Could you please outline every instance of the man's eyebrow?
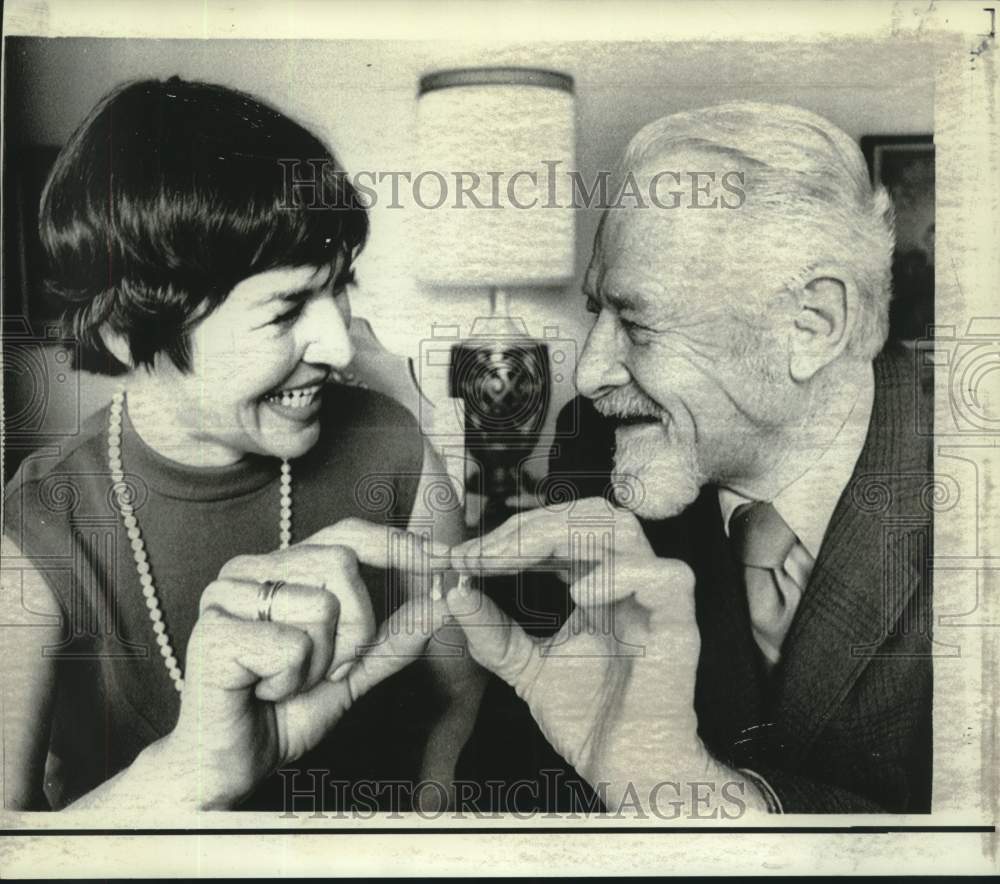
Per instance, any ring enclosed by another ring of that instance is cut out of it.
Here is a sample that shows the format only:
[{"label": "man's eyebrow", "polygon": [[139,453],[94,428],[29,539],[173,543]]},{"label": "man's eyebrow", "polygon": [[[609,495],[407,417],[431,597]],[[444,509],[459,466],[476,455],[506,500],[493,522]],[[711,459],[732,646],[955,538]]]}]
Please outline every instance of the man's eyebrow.
[{"label": "man's eyebrow", "polygon": [[599,297],[594,299],[606,304],[619,313],[626,311],[641,311],[648,303],[648,299],[641,293],[634,293],[625,294],[619,291],[611,290],[603,290]]},{"label": "man's eyebrow", "polygon": [[583,286],[582,293],[588,306],[593,305],[601,306],[606,305],[610,306],[614,311],[619,313],[630,309],[635,310],[637,305],[633,300],[618,293],[603,291],[599,293],[589,286]]},{"label": "man's eyebrow", "polygon": [[634,308],[635,304],[634,300],[618,293],[608,292],[604,294],[603,298],[610,306],[614,308],[616,312],[620,312]]}]

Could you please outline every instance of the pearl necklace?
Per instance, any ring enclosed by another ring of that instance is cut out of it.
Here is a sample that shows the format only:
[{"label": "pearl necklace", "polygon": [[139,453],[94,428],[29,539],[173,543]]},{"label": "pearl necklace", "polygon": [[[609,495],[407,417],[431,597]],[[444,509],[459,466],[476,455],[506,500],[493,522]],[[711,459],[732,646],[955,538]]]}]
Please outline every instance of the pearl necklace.
[{"label": "pearl necklace", "polygon": [[[122,458],[122,418],[125,395],[124,391],[117,391],[111,399],[108,438],[108,460],[113,490],[131,546],[136,567],[154,633],[169,676],[176,690],[181,693],[184,687],[183,673],[176,657],[163,618],[145,547],[132,504],[132,491],[125,481]],[[291,468],[286,458],[281,462],[280,485],[279,549],[287,549],[291,542],[292,491]]]}]

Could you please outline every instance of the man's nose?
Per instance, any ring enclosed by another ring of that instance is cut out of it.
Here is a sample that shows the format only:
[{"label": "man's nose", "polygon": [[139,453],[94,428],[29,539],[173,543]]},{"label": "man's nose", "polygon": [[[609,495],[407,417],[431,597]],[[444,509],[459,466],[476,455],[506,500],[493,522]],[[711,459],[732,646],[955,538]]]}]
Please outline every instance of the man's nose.
[{"label": "man's nose", "polygon": [[344,368],[352,361],[354,354],[354,347],[350,337],[346,318],[333,299],[326,296],[313,299],[306,307],[301,320],[301,330],[307,341],[303,357],[304,361],[315,364],[327,365],[333,368]]},{"label": "man's nose", "polygon": [[596,399],[616,388],[629,383],[630,375],[622,360],[619,337],[615,321],[606,311],[602,311],[589,334],[577,364],[576,375],[576,383],[578,391],[589,398]]}]

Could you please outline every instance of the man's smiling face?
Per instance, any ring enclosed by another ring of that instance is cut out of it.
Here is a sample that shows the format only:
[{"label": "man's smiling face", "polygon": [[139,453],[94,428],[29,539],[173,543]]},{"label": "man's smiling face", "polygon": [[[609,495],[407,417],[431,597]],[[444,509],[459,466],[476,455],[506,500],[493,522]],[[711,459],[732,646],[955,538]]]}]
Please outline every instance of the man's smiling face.
[{"label": "man's smiling face", "polygon": [[780,330],[788,315],[779,296],[774,310],[761,312],[754,300],[770,288],[740,264],[741,239],[749,230],[731,210],[680,208],[674,210],[638,209],[609,210],[602,221],[584,286],[589,308],[597,317],[577,366],[577,386],[603,414],[623,418],[616,432],[615,472],[631,487],[631,507],[644,517],[663,518],[680,512],[695,499],[701,486],[708,482],[739,483],[753,478],[771,462],[771,431],[793,417],[787,399],[787,343]]}]

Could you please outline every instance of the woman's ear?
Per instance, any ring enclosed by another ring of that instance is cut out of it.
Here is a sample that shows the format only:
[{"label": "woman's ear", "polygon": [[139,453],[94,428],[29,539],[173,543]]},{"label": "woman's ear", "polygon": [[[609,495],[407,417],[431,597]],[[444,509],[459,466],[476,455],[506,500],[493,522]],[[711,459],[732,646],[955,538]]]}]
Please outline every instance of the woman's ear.
[{"label": "woman's ear", "polygon": [[808,381],[821,369],[835,360],[843,353],[852,335],[857,318],[858,302],[857,291],[852,278],[846,275],[831,271],[814,273],[811,280],[800,289],[798,306],[791,335],[790,370],[793,379],[798,382]]},{"label": "woman's ear", "polygon": [[129,344],[125,337],[105,324],[100,329],[100,335],[103,342],[110,353],[121,363],[129,369],[133,368],[132,358]]}]

